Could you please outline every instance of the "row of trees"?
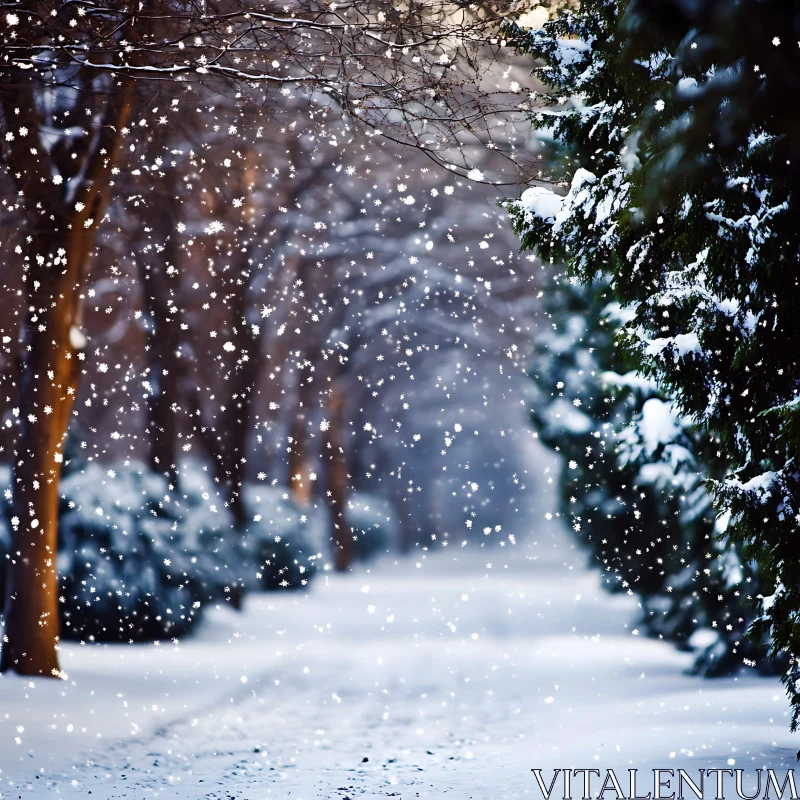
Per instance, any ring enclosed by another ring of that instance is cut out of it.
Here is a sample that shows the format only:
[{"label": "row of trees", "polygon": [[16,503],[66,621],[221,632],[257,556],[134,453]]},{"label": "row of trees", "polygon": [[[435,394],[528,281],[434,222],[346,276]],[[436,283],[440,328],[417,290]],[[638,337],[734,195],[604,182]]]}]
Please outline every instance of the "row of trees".
[{"label": "row of trees", "polygon": [[[415,204],[404,183],[380,187],[364,164],[374,157],[376,171],[397,160],[374,142],[411,143],[432,164],[447,164],[451,178],[425,188],[434,199],[416,206],[429,212],[445,202],[454,179],[482,179],[472,160],[477,144],[498,160],[513,164],[520,152],[512,125],[487,123],[521,101],[485,68],[499,57],[497,25],[507,10],[503,6],[441,2],[387,7],[381,2],[327,8],[304,2],[265,8],[236,2],[173,5],[165,2],[78,7],[44,2],[18,3],[0,21],[4,210],[9,230],[3,257],[9,313],[20,329],[4,331],[12,477],[9,515],[12,531],[1,669],[28,674],[57,674],[59,480],[71,428],[78,450],[87,445],[92,457],[125,459],[137,454],[179,492],[182,455],[203,452],[211,465],[214,492],[239,529],[246,523],[245,483],[252,478],[254,442],[282,453],[262,479],[288,486],[306,504],[319,481],[333,521],[336,565],[345,569],[352,556],[342,510],[353,481],[355,449],[371,464],[369,445],[382,438],[363,416],[367,398],[355,355],[365,341],[392,358],[383,381],[392,382],[418,351],[465,345],[460,333],[499,311],[486,282],[464,285],[448,274],[410,276],[387,257],[399,256],[396,239],[411,236],[413,214],[395,211]],[[396,329],[409,309],[439,307],[422,330]],[[364,196],[396,216],[369,214]]]},{"label": "row of trees", "polygon": [[724,470],[718,441],[680,412],[673,400],[660,391],[655,381],[627,368],[618,337],[626,318],[606,280],[598,280],[586,286],[567,276],[554,274],[541,308],[546,320],[534,338],[531,415],[540,439],[561,456],[560,510],[601,568],[606,589],[638,596],[643,625],[652,634],[696,653],[695,671],[712,677],[737,671],[744,664],[770,674],[785,665],[785,659],[765,660],[765,633],[746,635],[756,616],[754,599],[763,591],[755,564],[743,560],[727,529],[728,517],[718,518],[705,484]]},{"label": "row of trees", "polygon": [[[758,591],[752,593],[751,628],[756,638],[768,635],[771,655],[781,654],[790,662],[783,679],[792,704],[794,727],[800,713],[797,678],[798,626],[797,542],[800,501],[797,460],[798,430],[797,300],[800,247],[795,219],[798,185],[796,117],[786,103],[800,77],[789,31],[797,30],[797,9],[780,2],[625,3],[586,0],[575,13],[560,15],[537,33],[509,26],[509,33],[521,50],[537,60],[537,74],[553,88],[549,107],[532,116],[534,127],[546,130],[565,151],[565,192],[528,189],[514,209],[524,246],[534,248],[547,261],[567,263],[570,274],[583,283],[603,280],[624,309],[619,335],[630,367],[654,381],[675,412],[670,423],[676,435],[689,419],[687,449],[700,455],[699,467],[713,496],[714,516],[727,522],[716,546],[758,569]],[[654,434],[647,414],[654,397],[642,406],[637,424],[644,441]],[[677,476],[658,495],[663,504],[680,491],[680,464],[671,464]],[[623,559],[635,554],[633,537],[619,549]],[[630,450],[627,431],[616,449]],[[634,572],[644,582],[645,564]]]}]

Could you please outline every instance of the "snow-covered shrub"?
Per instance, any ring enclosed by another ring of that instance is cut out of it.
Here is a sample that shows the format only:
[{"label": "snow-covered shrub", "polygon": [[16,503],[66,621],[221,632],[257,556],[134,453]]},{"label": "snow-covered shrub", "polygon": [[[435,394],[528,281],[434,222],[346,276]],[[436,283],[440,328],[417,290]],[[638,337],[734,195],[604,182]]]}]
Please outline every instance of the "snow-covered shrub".
[{"label": "snow-covered shrub", "polygon": [[[636,467],[636,485],[677,499],[674,513],[680,532],[679,546],[663,564],[666,578],[664,591],[649,601],[648,626],[652,632],[688,645],[697,655],[694,671],[710,676],[728,674],[745,664],[756,665],[761,672],[773,672],[784,667],[784,658],[769,661],[761,657],[768,643],[761,634],[745,635],[755,618],[754,595],[761,590],[757,566],[743,559],[728,532],[728,515],[718,518],[707,486],[709,479],[720,477],[723,465],[716,455],[718,444],[680,411],[674,402],[657,393],[654,385],[629,422],[620,432],[616,458],[620,465]],[[641,387],[641,378],[634,373],[623,375],[604,375],[603,379],[622,386],[632,381]]]},{"label": "snow-covered shrub", "polygon": [[[107,465],[75,459],[60,485],[58,568],[62,637],[69,639],[101,641],[143,641],[184,636],[200,621],[205,605],[227,602],[237,608],[245,590],[299,588],[306,586],[315,573],[321,556],[313,530],[322,527],[320,512],[300,510],[284,489],[248,485],[243,493],[249,521],[238,530],[207,473],[199,464],[183,465],[179,486],[172,488],[165,477],[134,461]],[[0,596],[5,597],[5,566],[10,547],[7,506],[10,495],[10,471],[0,476]],[[365,535],[378,537],[381,521],[374,515],[357,523],[365,525]]]},{"label": "snow-covered shrub", "polygon": [[246,486],[243,494],[249,521],[238,530],[207,473],[199,464],[184,464],[178,487],[171,488],[166,478],[137,463],[105,465],[90,463],[72,472],[61,482],[60,538],[58,564],[61,584],[63,635],[68,638],[129,641],[182,636],[193,628],[208,603],[229,602],[237,608],[245,590],[305,587],[316,570],[317,551],[305,530],[305,515],[282,490],[270,487]]},{"label": "snow-covered shrub", "polygon": [[353,535],[353,555],[356,560],[370,560],[382,552],[386,552],[399,546],[400,534],[395,511],[391,503],[380,495],[364,492],[354,492],[348,500],[345,510],[346,523]]},{"label": "snow-covered shrub", "polygon": [[245,561],[262,589],[304,588],[314,576],[321,556],[312,533],[317,515],[314,509],[308,510],[302,509],[296,504],[287,490],[269,486],[245,485],[242,494],[248,521],[242,536]]},{"label": "snow-covered shrub", "polygon": [[235,535],[228,515],[205,503],[203,497],[171,491],[165,478],[138,464],[122,464],[109,468],[91,462],[61,481],[58,567],[60,579],[62,634],[67,638],[119,641],[157,639],[185,635],[200,618],[204,603],[228,599],[238,580],[235,546],[224,545],[223,552],[229,559],[219,553],[221,545]]},{"label": "snow-covered shrub", "polygon": [[211,601],[225,599],[238,608],[245,591],[256,585],[245,585],[245,565],[244,552],[245,532],[237,530],[207,470],[194,461],[183,465],[177,491],[170,491],[160,509],[162,516],[171,522],[171,531],[180,533],[189,559],[186,570],[205,599]]},{"label": "snow-covered shrub", "polygon": [[561,512],[603,567],[605,586],[612,591],[634,591],[646,598],[660,591],[664,579],[657,561],[668,556],[670,530],[650,541],[641,542],[662,519],[672,521],[667,499],[650,491],[638,492],[635,485],[636,467],[617,463],[618,433],[635,413],[637,398],[631,390],[611,392],[600,376],[609,370],[623,370],[622,358],[614,344],[615,325],[605,312],[610,300],[607,284],[600,283],[588,288],[567,279],[556,277],[546,292],[544,311],[547,318],[534,340],[534,351],[530,373],[533,383],[531,406],[532,420],[542,442],[561,454],[563,465],[560,478]]}]

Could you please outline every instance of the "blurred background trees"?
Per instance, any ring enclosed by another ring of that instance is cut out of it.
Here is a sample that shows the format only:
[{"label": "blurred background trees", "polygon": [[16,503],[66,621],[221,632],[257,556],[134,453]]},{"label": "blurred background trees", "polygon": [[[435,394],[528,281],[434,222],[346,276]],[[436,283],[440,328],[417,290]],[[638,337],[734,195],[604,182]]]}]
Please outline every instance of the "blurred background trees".
[{"label": "blurred background trees", "polygon": [[[9,468],[2,545],[8,566],[2,669],[56,676],[59,635],[125,641],[178,635],[191,629],[208,601],[238,603],[249,588],[303,586],[321,563],[343,569],[375,548],[424,546],[468,533],[503,482],[520,485],[514,453],[494,444],[465,442],[476,405],[517,401],[505,353],[513,366],[528,332],[529,290],[488,178],[534,157],[530,134],[506,117],[525,103],[497,33],[507,7],[445,3],[325,7],[300,2],[273,9],[244,3],[79,7],[21,2],[1,20],[4,239],[3,378],[6,401],[2,446]],[[448,472],[422,501],[417,463],[438,471]],[[455,383],[473,386],[456,412],[430,397],[455,392]],[[475,474],[487,474],[480,502],[477,495]],[[511,518],[521,505],[503,493]]]}]

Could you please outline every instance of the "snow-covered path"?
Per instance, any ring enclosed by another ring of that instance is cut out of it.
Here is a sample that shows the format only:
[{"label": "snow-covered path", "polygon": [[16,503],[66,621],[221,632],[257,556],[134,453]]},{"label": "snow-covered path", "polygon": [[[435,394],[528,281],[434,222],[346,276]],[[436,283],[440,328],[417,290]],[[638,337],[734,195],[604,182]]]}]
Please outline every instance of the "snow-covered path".
[{"label": "snow-covered path", "polygon": [[777,680],[748,677],[710,681],[685,676],[688,657],[634,633],[635,601],[608,595],[564,532],[555,527],[524,543],[502,548],[454,547],[408,560],[386,561],[347,577],[323,576],[308,595],[276,594],[249,597],[244,614],[219,611],[195,639],[175,647],[64,647],[67,683],[0,679],[0,790],[4,797],[49,796],[224,798],[470,798],[541,797],[530,768],[585,767],[725,767],[731,759],[742,768],[793,766],[797,742],[788,733],[787,704]]}]

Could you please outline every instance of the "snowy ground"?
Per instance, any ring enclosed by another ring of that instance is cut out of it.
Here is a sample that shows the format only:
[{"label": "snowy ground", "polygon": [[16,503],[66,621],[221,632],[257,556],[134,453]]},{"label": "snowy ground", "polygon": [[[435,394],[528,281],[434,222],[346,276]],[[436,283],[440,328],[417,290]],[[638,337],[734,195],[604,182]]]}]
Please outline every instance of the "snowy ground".
[{"label": "snowy ground", "polygon": [[635,602],[605,594],[566,534],[554,527],[525,543],[494,550],[454,546],[427,557],[383,563],[349,577],[321,577],[308,595],[290,593],[250,596],[243,614],[220,610],[194,640],[175,646],[63,647],[66,682],[0,678],[0,791],[4,798],[32,796],[230,798],[468,798],[542,797],[529,770],[563,767],[726,767],[730,759],[743,768],[794,766],[798,741],[788,734],[787,704],[777,680],[749,677],[710,681],[685,676],[688,659],[667,645],[634,634]]}]

